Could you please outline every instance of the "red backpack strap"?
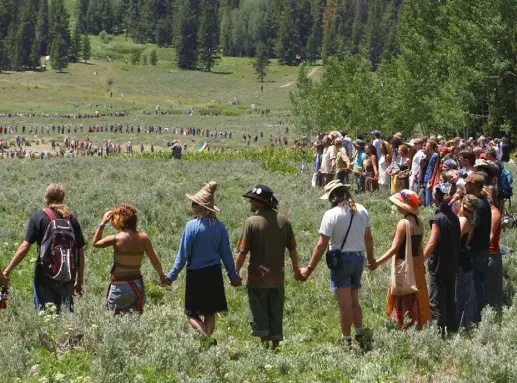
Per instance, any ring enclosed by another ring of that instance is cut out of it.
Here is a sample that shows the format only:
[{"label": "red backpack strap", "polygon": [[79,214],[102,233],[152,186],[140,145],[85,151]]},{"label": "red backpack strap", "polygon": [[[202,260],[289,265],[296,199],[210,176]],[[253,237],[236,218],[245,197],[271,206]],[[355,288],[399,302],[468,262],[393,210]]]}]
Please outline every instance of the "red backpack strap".
[{"label": "red backpack strap", "polygon": [[50,220],[51,221],[53,221],[57,219],[56,215],[51,209],[47,208],[43,209],[44,212]]}]

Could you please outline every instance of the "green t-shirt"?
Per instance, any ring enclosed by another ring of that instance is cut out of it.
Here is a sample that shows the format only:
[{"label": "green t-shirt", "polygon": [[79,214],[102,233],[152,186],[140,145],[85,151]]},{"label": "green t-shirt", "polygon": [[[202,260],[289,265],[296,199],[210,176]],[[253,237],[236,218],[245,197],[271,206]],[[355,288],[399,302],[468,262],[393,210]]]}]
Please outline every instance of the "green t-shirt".
[{"label": "green t-shirt", "polygon": [[240,252],[246,253],[250,252],[247,281],[247,285],[251,287],[265,287],[263,288],[283,286],[284,281],[285,249],[291,250],[296,248],[296,242],[290,221],[286,216],[279,214],[273,210],[265,210],[247,219],[243,229],[243,233],[238,247]]}]

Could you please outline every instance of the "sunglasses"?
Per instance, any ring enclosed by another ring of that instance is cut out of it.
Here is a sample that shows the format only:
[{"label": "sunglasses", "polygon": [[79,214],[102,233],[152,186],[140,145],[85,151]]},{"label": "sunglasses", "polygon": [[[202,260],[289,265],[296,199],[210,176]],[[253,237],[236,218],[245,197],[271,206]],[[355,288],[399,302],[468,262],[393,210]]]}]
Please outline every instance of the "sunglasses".
[{"label": "sunglasses", "polygon": [[192,202],[191,205],[191,207],[199,207],[199,204],[195,202]]}]

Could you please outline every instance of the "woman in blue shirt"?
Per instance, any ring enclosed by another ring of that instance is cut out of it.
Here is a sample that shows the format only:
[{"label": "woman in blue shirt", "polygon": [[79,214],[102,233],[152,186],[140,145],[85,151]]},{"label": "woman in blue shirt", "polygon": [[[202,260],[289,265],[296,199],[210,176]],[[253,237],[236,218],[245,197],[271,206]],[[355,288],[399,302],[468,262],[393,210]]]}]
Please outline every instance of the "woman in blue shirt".
[{"label": "woman in blue shirt", "polygon": [[192,202],[192,211],[195,217],[186,224],[182,237],[174,265],[167,275],[168,285],[176,280],[180,272],[186,265],[187,269],[185,296],[185,312],[192,327],[203,337],[209,336],[215,331],[215,313],[228,311],[221,268],[221,261],[223,262],[232,286],[239,286],[243,283],[236,272],[227,231],[223,223],[218,220],[215,214],[220,211],[214,204],[214,195],[218,183],[211,181],[200,191],[196,195],[185,194]]}]

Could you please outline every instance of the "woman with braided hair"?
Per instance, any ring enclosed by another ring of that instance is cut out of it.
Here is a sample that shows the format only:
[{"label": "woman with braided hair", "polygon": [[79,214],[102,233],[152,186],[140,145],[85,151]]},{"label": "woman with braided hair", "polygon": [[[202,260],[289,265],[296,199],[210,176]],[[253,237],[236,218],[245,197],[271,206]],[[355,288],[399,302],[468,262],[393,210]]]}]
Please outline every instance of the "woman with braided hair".
[{"label": "woman with braided hair", "polygon": [[360,347],[362,343],[362,310],[357,296],[360,288],[364,262],[364,253],[366,249],[368,263],[374,262],[373,251],[373,241],[370,227],[371,225],[368,213],[363,206],[354,202],[350,193],[350,185],[344,185],[338,179],[326,185],[325,192],[321,199],[329,201],[331,208],[324,214],[319,231],[320,235],[319,239],[313,250],[311,259],[307,267],[300,270],[303,279],[306,280],[312,273],[325,251],[338,251],[336,257],[337,261],[335,265],[330,265],[327,258],[327,266],[329,266],[330,282],[331,291],[335,294],[339,305],[342,341],[351,348],[351,326],[355,327],[355,337]]}]

